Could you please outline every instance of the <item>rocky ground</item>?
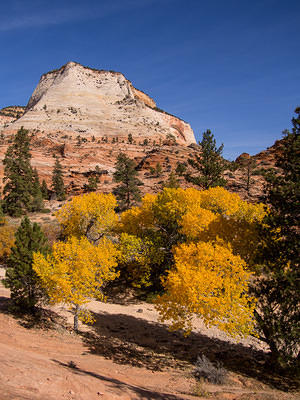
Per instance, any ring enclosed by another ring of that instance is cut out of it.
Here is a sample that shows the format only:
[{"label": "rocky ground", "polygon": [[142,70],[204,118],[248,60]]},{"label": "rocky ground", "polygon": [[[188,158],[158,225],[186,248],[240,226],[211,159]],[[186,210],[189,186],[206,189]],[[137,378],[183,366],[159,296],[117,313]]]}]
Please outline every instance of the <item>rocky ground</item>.
[{"label": "rocky ground", "polygon": [[[297,393],[289,390],[293,388],[294,383],[276,375],[264,368],[263,364],[267,356],[267,348],[255,338],[236,343],[217,330],[204,328],[199,320],[195,321],[195,329],[187,339],[180,334],[169,332],[164,324],[159,323],[157,314],[151,304],[140,302],[128,297],[104,304],[94,301],[88,306],[94,313],[97,322],[92,326],[81,325],[79,335],[73,334],[71,326],[72,317],[69,311],[59,306],[44,311],[42,319],[38,322],[29,318],[18,318],[11,315],[7,310],[9,291],[0,286],[0,344],[1,360],[0,379],[1,387],[0,400],[46,400],[143,399],[187,400],[208,398],[223,400],[295,400],[299,398]],[[205,354],[212,362],[221,360],[228,373],[225,385],[215,385],[196,381],[191,374],[197,354]],[[3,268],[0,276],[4,275]]]},{"label": "rocky ground", "polygon": [[[137,143],[130,144],[126,141],[118,142],[95,140],[91,136],[84,142],[79,143],[77,139],[68,137],[63,139],[59,136],[46,138],[41,133],[33,133],[31,141],[32,166],[38,169],[40,180],[45,179],[49,187],[51,187],[51,177],[55,160],[54,156],[58,156],[63,167],[65,185],[70,196],[83,193],[88,182],[89,176],[99,177],[98,192],[111,192],[115,185],[113,181],[113,173],[118,154],[122,152],[126,153],[130,158],[134,159],[138,167],[139,177],[143,184],[140,188],[143,193],[156,193],[160,191],[172,172],[174,172],[178,163],[187,163],[188,158],[194,158],[200,151],[198,145],[184,146],[166,141],[160,145]],[[240,159],[236,170],[226,170],[224,176],[227,181],[227,189],[237,193],[244,199],[252,201],[259,201],[263,192],[264,180],[261,175],[252,175],[249,193],[246,188],[247,173],[245,165],[248,159]],[[273,148],[261,153],[253,158],[257,164],[256,170],[274,166],[274,153]],[[2,160],[13,137],[7,137],[2,140],[0,136],[0,190],[2,190],[3,167]],[[150,172],[151,168],[155,168],[158,162],[161,166],[161,173],[157,175]],[[192,185],[187,183],[183,177],[177,177],[181,186],[185,188]],[[189,172],[193,173],[193,169],[189,168]]]}]

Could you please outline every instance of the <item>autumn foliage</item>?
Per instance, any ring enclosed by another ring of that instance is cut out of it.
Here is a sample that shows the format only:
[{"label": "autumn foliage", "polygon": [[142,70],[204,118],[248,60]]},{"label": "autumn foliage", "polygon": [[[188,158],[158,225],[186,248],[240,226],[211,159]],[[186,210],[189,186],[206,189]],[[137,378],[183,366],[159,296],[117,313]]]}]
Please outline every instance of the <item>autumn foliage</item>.
[{"label": "autumn foliage", "polygon": [[91,244],[86,237],[77,238],[73,236],[65,242],[58,242],[53,245],[52,254],[45,256],[40,253],[34,253],[33,268],[41,279],[43,287],[46,289],[51,303],[64,303],[74,309],[74,328],[78,330],[78,317],[87,323],[92,321],[91,314],[81,307],[93,298],[104,299],[101,289],[104,282],[115,279],[117,273],[115,272],[117,251],[112,242],[103,237],[97,245]]},{"label": "autumn foliage", "polygon": [[206,326],[214,326],[233,335],[246,335],[252,332],[253,328],[252,314],[254,309],[255,303],[252,298],[247,295],[247,291],[250,274],[246,267],[246,263],[240,257],[235,255],[226,247],[208,242],[197,242],[199,243],[182,244],[174,249],[175,267],[168,275],[164,282],[165,294],[158,298],[156,305],[162,320],[172,320],[171,329],[183,329],[189,332],[192,327],[192,320],[195,314],[201,316]]},{"label": "autumn foliage", "polygon": [[202,191],[191,188],[185,190],[181,188],[165,188],[159,195],[147,194],[142,200],[141,205],[130,209],[118,216],[115,211],[118,203],[112,194],[89,193],[75,197],[64,205],[56,214],[64,241],[54,242],[51,254],[44,255],[38,252],[33,255],[33,267],[49,297],[51,303],[65,303],[74,311],[74,328],[78,330],[78,318],[88,322],[92,320],[91,314],[83,307],[93,298],[104,300],[102,289],[106,282],[113,280],[121,273],[133,286],[154,290],[159,289],[161,293],[155,304],[163,320],[170,320],[172,329],[190,330],[192,319],[195,315],[201,317],[207,326],[214,325],[232,335],[246,335],[253,332],[253,312],[255,305],[254,299],[248,295],[248,289],[254,252],[258,242],[257,225],[265,217],[265,210],[262,205],[250,204],[242,201],[238,195],[230,193],[223,188],[217,187]]},{"label": "autumn foliage", "polygon": [[63,235],[66,237],[74,236],[78,238],[85,235],[90,241],[95,242],[103,236],[111,231],[118,221],[118,217],[114,210],[116,209],[117,203],[115,197],[111,194],[96,193],[92,192],[79,196],[74,197],[71,201],[64,204],[64,205],[56,214],[57,219],[61,226]]},{"label": "autumn foliage", "polygon": [[[164,294],[158,298],[157,307],[163,320],[171,320],[173,329],[190,329],[193,315],[200,315],[207,326],[214,325],[233,335],[246,335],[253,331],[253,312],[256,301],[247,295],[249,281],[251,274],[249,269],[258,240],[257,225],[265,215],[265,208],[259,204],[250,204],[242,201],[238,195],[230,193],[223,188],[217,187],[202,191],[194,189],[174,189],[166,188],[157,195],[146,195],[143,199],[140,207],[134,207],[121,215],[120,230],[130,236],[131,243],[147,243],[148,251],[137,248],[139,256],[131,257],[127,264],[131,277],[135,277],[137,283],[146,286],[157,282],[157,277],[161,281]],[[143,257],[143,269],[139,259]]]},{"label": "autumn foliage", "polygon": [[9,256],[11,252],[11,248],[13,247],[15,240],[15,234],[16,228],[10,225],[4,220],[3,224],[0,227],[0,261],[2,262],[6,262],[6,261]]},{"label": "autumn foliage", "polygon": [[51,254],[45,256],[39,253],[34,254],[33,267],[41,280],[44,288],[46,289],[51,303],[65,303],[74,311],[74,329],[78,330],[78,318],[86,322],[93,322],[90,312],[82,307],[93,298],[104,300],[104,296],[101,289],[105,282],[115,279],[119,275],[116,271],[118,251],[110,239],[105,237],[111,233],[117,223],[118,217],[114,210],[117,205],[115,197],[111,194],[88,193],[84,195],[75,197],[69,202],[65,203],[63,207],[57,212],[56,216],[62,230],[62,235],[66,242],[60,241],[54,243]]}]

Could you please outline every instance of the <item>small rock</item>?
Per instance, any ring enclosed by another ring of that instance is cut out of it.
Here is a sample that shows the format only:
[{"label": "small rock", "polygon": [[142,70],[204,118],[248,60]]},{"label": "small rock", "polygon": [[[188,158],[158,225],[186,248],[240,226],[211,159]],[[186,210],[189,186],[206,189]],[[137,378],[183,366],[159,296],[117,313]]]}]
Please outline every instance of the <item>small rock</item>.
[{"label": "small rock", "polygon": [[143,313],[143,309],[139,309],[135,312],[139,313]]}]

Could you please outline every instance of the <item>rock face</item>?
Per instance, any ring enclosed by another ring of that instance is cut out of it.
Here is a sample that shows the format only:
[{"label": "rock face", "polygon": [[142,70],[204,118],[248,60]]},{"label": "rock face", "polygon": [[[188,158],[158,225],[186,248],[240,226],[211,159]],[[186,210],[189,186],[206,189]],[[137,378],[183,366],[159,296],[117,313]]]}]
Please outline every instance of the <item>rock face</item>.
[{"label": "rock face", "polygon": [[[59,69],[43,75],[26,108],[14,106],[0,110],[0,193],[3,188],[3,166],[2,162],[8,147],[13,142],[13,136],[21,126],[29,130],[31,141],[32,166],[37,168],[40,180],[44,179],[50,188],[52,172],[56,155],[60,159],[64,172],[64,180],[68,194],[73,195],[86,191],[89,177],[93,176],[99,179],[98,191],[109,192],[114,188],[113,175],[117,158],[120,152],[124,152],[131,158],[135,160],[143,185],[141,189],[143,193],[156,193],[161,190],[178,163],[185,164],[191,174],[196,173],[188,165],[187,160],[196,156],[201,150],[195,142],[194,134],[189,124],[157,108],[155,102],[146,94],[136,89],[121,73],[95,70],[70,62]],[[239,193],[241,197],[253,201],[259,200],[263,192],[264,180],[260,175],[253,176],[250,191],[246,189],[247,173],[244,163],[251,158],[256,161],[258,169],[274,167],[275,155],[280,149],[280,140],[275,145],[255,156],[244,153],[237,160],[237,169],[233,172],[231,168],[223,174],[227,180],[227,189]],[[191,186],[182,175],[179,179],[181,187]],[[159,163],[162,173],[158,176],[151,172]],[[132,134],[132,141],[127,137]]]},{"label": "rock face", "polygon": [[39,131],[51,134],[57,133],[83,137],[93,135],[97,138],[106,136],[126,139],[130,133],[135,140],[147,139],[156,140],[164,140],[172,135],[180,145],[188,145],[195,142],[194,134],[189,124],[157,108],[154,100],[144,93],[136,89],[121,73],[110,71],[94,70],[73,62],[69,63],[59,69],[43,74],[29,101],[23,116],[6,128],[3,133],[14,133],[22,126],[27,129]]},{"label": "rock face", "polygon": [[26,107],[20,106],[9,106],[0,110],[0,130],[4,129],[5,127],[9,126],[9,124],[13,122],[24,114],[25,108]]}]

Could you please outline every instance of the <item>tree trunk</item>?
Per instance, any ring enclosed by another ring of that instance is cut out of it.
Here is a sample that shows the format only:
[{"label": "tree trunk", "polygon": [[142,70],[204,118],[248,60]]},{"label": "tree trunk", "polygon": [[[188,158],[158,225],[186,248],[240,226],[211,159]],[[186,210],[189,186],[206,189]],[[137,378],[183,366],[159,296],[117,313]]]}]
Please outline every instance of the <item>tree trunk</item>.
[{"label": "tree trunk", "polygon": [[79,308],[80,310],[79,305],[77,305],[75,306],[74,319],[74,331],[77,332],[78,332],[78,322]]}]

